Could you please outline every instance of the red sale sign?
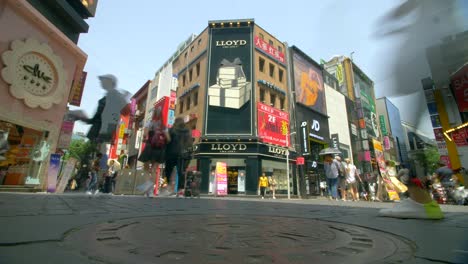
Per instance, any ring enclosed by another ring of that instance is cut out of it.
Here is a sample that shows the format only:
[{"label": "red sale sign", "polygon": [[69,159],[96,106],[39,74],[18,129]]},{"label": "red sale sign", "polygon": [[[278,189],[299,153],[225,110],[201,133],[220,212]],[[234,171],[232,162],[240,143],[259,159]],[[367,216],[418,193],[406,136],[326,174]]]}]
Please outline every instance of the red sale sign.
[{"label": "red sale sign", "polygon": [[277,49],[270,45],[258,36],[255,36],[254,38],[255,46],[259,49],[271,56],[278,61],[284,64],[286,62],[285,59],[284,53],[281,52],[277,50]]},{"label": "red sale sign", "polygon": [[[289,127],[289,114],[285,112],[279,110],[275,108],[259,102],[257,103],[258,129],[258,135],[262,142],[269,143],[277,145],[286,146],[286,136],[288,135]],[[288,138],[288,145],[290,145],[290,141]]]}]

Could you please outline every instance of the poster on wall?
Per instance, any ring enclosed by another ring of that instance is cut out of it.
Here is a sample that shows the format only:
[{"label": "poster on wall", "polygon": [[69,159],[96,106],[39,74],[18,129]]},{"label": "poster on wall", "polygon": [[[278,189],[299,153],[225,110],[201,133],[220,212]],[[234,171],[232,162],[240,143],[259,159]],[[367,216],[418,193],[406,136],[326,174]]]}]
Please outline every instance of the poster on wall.
[{"label": "poster on wall", "polygon": [[324,92],[323,78],[321,70],[305,58],[297,53],[293,53],[294,75],[294,81],[296,96],[296,102],[300,103],[322,114],[326,114],[325,91]]},{"label": "poster on wall", "polygon": [[228,183],[227,174],[227,164],[224,162],[217,162],[216,165],[216,195],[219,196],[226,196],[228,192],[228,186],[227,181]]},{"label": "poster on wall", "polygon": [[47,192],[54,193],[56,190],[57,183],[57,179],[59,172],[60,168],[61,156],[62,155],[54,153],[50,155],[50,159],[47,177]]},{"label": "poster on wall", "polygon": [[269,143],[282,146],[286,146],[286,142],[290,146],[290,140],[286,138],[288,136],[289,126],[289,114],[285,112],[279,110],[275,108],[259,102],[257,103],[258,131],[258,135],[262,142]]},{"label": "poster on wall", "polygon": [[64,168],[61,172],[60,174],[61,174],[59,182],[57,185],[56,193],[63,193],[74,171],[77,160],[74,158],[69,158],[66,163],[65,167]]},{"label": "poster on wall", "polygon": [[245,170],[239,170],[238,173],[238,179],[237,188],[238,193],[245,193],[246,174]]},{"label": "poster on wall", "polygon": [[210,28],[210,52],[208,78],[208,86],[205,130],[207,134],[227,134],[250,135],[253,133],[252,128],[252,66],[251,52],[252,48],[251,26],[244,27],[228,28]]},{"label": "poster on wall", "polygon": [[393,185],[391,177],[388,173],[388,172],[385,161],[383,149],[381,142],[374,139],[373,138],[373,142],[375,154],[375,158],[381,175],[388,195],[390,200],[400,200],[398,193],[395,190],[394,183]]}]

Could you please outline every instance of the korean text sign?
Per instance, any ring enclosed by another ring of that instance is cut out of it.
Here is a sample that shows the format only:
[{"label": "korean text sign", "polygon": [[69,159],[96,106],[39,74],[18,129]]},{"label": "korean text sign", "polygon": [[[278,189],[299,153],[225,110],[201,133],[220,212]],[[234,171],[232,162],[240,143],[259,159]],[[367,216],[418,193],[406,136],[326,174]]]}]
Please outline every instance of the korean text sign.
[{"label": "korean text sign", "polygon": [[258,119],[258,134],[263,142],[277,145],[286,146],[287,141],[289,146],[290,140],[286,140],[286,138],[288,136],[289,126],[289,114],[267,105],[259,102],[257,103]]}]

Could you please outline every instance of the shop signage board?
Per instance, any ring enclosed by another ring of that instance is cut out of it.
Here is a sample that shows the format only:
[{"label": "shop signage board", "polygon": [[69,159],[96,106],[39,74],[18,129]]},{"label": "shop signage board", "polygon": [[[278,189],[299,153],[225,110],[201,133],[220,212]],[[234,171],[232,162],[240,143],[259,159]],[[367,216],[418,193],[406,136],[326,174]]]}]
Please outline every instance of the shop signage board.
[{"label": "shop signage board", "polygon": [[443,129],[441,128],[435,128],[434,131],[434,133],[436,141],[441,142],[445,141],[444,140]]},{"label": "shop signage board", "polygon": [[300,142],[302,155],[304,155],[306,156],[311,154],[310,150],[309,131],[309,126],[307,121],[302,121],[300,127]]},{"label": "shop signage board", "polygon": [[388,170],[387,170],[384,156],[383,149],[381,142],[374,139],[373,140],[374,150],[375,154],[375,158],[381,175],[383,179],[386,190],[391,201],[392,200],[400,200],[398,193],[395,191],[394,186],[390,177],[390,175],[388,175]]},{"label": "shop signage board", "polygon": [[451,84],[452,90],[458,106],[460,112],[468,112],[468,64],[465,64],[464,66],[453,75],[451,77]]},{"label": "shop signage board", "polygon": [[297,165],[304,165],[305,161],[305,158],[303,157],[297,157],[296,162]]},{"label": "shop signage board", "polygon": [[61,155],[59,154],[54,153],[50,155],[50,159],[48,171],[47,184],[47,192],[54,193],[56,190],[57,182],[57,178],[59,173],[61,160]]},{"label": "shop signage board", "polygon": [[332,147],[336,149],[339,149],[339,134],[335,133],[336,134],[331,134],[331,139]]},{"label": "shop signage board", "polygon": [[227,180],[228,182],[227,175],[227,164],[224,162],[217,162],[216,165],[216,195],[219,196],[226,196],[227,194],[228,189]]},{"label": "shop signage board", "polygon": [[285,64],[286,63],[284,53],[283,53],[279,51],[274,47],[270,45],[265,41],[259,37],[257,36],[254,37],[255,47],[259,49],[270,56],[271,57],[276,60],[283,64]]},{"label": "shop signage board", "polygon": [[461,146],[468,146],[468,131],[466,127],[459,129],[452,132],[451,135],[452,138],[456,145],[460,147]]},{"label": "shop signage board", "polygon": [[385,119],[384,115],[379,115],[380,126],[381,130],[383,136],[387,136],[388,134],[388,132],[386,126]]},{"label": "shop signage board", "polygon": [[70,98],[69,101],[70,105],[78,106],[78,108],[81,104],[82,97],[86,80],[87,76],[87,72],[83,71],[81,74],[80,78],[76,80],[74,80],[70,94]]},{"label": "shop signage board", "polygon": [[68,149],[71,143],[74,125],[74,121],[68,120],[64,120],[62,124],[62,125],[59,138],[57,145],[57,148],[62,149]]},{"label": "shop signage board", "polygon": [[57,185],[56,193],[63,193],[69,181],[71,176],[74,171],[77,160],[74,158],[69,158],[66,163],[65,167],[64,168],[61,172],[60,174],[61,174],[59,182]]},{"label": "shop signage board", "polygon": [[257,103],[258,119],[258,134],[262,142],[283,146],[286,146],[286,142],[290,146],[291,139],[287,140],[288,133],[289,129],[289,114],[285,112],[279,110],[275,108],[259,102]]}]

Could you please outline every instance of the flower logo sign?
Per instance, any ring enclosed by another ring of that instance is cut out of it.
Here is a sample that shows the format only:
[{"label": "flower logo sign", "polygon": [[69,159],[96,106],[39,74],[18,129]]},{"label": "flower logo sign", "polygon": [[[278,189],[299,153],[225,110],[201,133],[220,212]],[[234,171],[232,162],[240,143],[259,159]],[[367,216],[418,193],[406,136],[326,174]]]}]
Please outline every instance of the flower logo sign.
[{"label": "flower logo sign", "polygon": [[5,51],[2,55],[3,62],[6,67],[2,70],[1,75],[4,80],[10,85],[10,91],[11,95],[18,99],[24,99],[25,103],[28,107],[35,108],[40,107],[44,109],[49,109],[54,104],[58,104],[62,102],[65,96],[66,73],[63,67],[63,63],[60,57],[54,54],[50,46],[45,43],[40,43],[35,39],[30,38],[25,41],[17,40],[12,42],[10,50]]}]

